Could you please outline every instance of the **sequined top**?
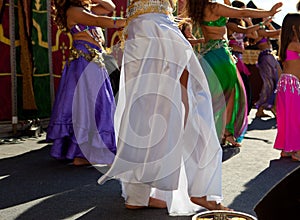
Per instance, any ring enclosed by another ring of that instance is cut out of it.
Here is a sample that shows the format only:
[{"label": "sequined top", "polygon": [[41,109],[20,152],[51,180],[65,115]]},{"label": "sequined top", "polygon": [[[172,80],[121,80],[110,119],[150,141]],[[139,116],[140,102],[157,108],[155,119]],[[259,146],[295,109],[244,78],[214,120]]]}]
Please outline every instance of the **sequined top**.
[{"label": "sequined top", "polygon": [[246,35],[242,33],[238,33],[234,32],[232,35],[232,37],[235,39],[230,39],[229,44],[231,46],[237,46],[241,48],[243,51],[244,49],[244,39]]},{"label": "sequined top", "polygon": [[286,50],[286,57],[285,61],[291,60],[295,60],[300,59],[299,53],[295,51],[290,50]]},{"label": "sequined top", "polygon": [[81,24],[77,24],[73,26],[72,26],[69,33],[74,34],[82,32],[85,32],[89,34],[93,39],[101,45],[104,41],[104,36],[101,28],[99,27],[93,26],[89,26]]},{"label": "sequined top", "polygon": [[214,21],[202,21],[202,24],[208,26],[222,27],[226,25],[228,19],[225,17],[221,16],[220,18]]},{"label": "sequined top", "polygon": [[259,44],[263,43],[268,42],[268,39],[264,37],[262,39],[257,42],[257,44]]}]

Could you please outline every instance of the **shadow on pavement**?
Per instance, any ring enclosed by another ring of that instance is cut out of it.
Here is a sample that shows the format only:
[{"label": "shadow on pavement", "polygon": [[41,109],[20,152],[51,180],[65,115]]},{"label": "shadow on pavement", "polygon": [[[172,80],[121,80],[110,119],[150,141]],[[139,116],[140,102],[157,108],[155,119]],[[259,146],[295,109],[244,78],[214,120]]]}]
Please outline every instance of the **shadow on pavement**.
[{"label": "shadow on pavement", "polygon": [[276,118],[272,118],[264,119],[256,117],[252,120],[252,121],[248,126],[248,127],[247,131],[256,130],[261,130],[276,129],[277,125],[276,122]]},{"label": "shadow on pavement", "polygon": [[249,210],[249,207],[253,207],[251,215],[256,215],[254,211],[255,207],[259,202],[269,191],[273,187],[286,177],[287,175],[298,167],[300,167],[300,162],[295,162],[288,158],[281,158],[279,159],[271,160],[268,168],[264,170],[252,180],[245,185],[245,190],[238,196],[234,200],[228,207],[234,207],[235,210]]},{"label": "shadow on pavement", "polygon": [[50,157],[50,144],[40,149],[14,157],[6,158],[0,160],[0,207],[2,219],[10,219],[15,216],[13,219],[45,219],[49,220],[54,219],[145,219],[189,219],[192,217],[169,217],[166,209],[125,210],[124,206],[124,201],[121,196],[121,188],[117,180],[111,180],[102,185],[98,185],[97,181],[101,174],[93,167],[75,167],[67,163],[63,163],[55,160]]},{"label": "shadow on pavement", "polygon": [[223,147],[222,145],[222,154],[223,152],[222,158],[222,162],[226,162],[224,161],[228,160],[239,153],[240,153],[240,148],[238,147],[236,147],[228,145],[224,145]]}]

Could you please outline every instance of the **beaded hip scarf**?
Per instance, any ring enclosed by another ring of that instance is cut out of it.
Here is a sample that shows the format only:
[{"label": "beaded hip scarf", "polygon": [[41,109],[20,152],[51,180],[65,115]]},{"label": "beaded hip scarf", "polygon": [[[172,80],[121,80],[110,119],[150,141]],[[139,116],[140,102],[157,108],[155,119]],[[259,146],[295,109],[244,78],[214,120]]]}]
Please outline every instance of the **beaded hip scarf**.
[{"label": "beaded hip scarf", "polygon": [[[127,11],[127,23],[128,23],[133,19],[140,15],[148,13],[161,13],[169,15],[172,15],[173,8],[169,0],[136,0],[138,1],[134,1],[128,6]],[[173,1],[171,1],[172,3],[173,5]]]},{"label": "beaded hip scarf", "polygon": [[91,47],[87,44],[84,45],[88,51],[88,53],[78,49],[74,47],[71,48],[69,58],[69,62],[70,62],[79,58],[79,57],[83,57],[85,59],[89,62],[94,62],[100,66],[100,67],[104,67],[105,66],[102,54],[99,50]]}]

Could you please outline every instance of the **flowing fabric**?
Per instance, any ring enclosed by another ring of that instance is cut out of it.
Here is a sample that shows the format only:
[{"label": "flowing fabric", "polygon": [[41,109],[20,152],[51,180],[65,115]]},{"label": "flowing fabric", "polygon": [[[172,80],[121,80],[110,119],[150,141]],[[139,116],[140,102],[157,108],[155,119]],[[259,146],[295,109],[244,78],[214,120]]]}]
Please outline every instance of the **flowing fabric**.
[{"label": "flowing fabric", "polygon": [[[175,23],[166,14],[154,13],[146,13],[131,20],[127,28],[128,37],[125,43],[125,48],[121,73],[119,98],[116,113],[115,123],[118,136],[118,149],[116,157],[111,169],[98,180],[100,184],[111,178],[118,178],[124,183],[142,183],[150,186],[157,191],[162,190],[168,205],[170,215],[189,215],[195,211],[195,206],[189,200],[190,196],[206,196],[218,202],[222,199],[221,186],[221,167],[222,153],[217,136],[213,118],[211,98],[206,78],[189,42],[185,39]],[[181,86],[179,80],[185,67],[189,72],[189,77],[187,89],[189,106],[188,117],[184,128],[184,110],[181,98]],[[188,206],[183,210],[178,207],[183,203]],[[172,195],[178,190],[176,196]],[[180,170],[184,169],[185,173]]]},{"label": "flowing fabric", "polygon": [[248,116],[252,107],[252,95],[250,83],[249,77],[251,74],[251,73],[247,67],[243,60],[243,53],[235,51],[232,51],[232,53],[236,58],[237,62],[236,65],[238,70],[240,74],[244,85],[247,98],[248,108]]},{"label": "flowing fabric", "polygon": [[300,104],[300,84],[299,80],[296,76],[289,74],[282,74],[278,82],[277,87],[276,94],[277,92],[276,101],[276,106],[277,134],[273,148],[285,151],[285,152],[300,151],[300,144],[299,140],[300,134],[300,118],[299,114]]},{"label": "flowing fabric", "polygon": [[275,93],[274,93],[278,79],[278,72],[279,64],[278,62],[272,53],[273,52],[269,49],[260,52],[258,59],[258,63],[257,64],[261,78],[262,78],[263,84],[260,94],[259,100],[255,103],[257,109],[262,106],[266,109],[267,109],[271,108],[274,104],[275,98]]},{"label": "flowing fabric", "polygon": [[[240,75],[237,69],[234,61],[232,55],[231,55],[226,42],[222,40],[209,40],[201,51],[199,59],[207,78],[212,96],[215,121],[218,132],[219,138],[222,138],[224,127],[237,138],[245,132],[247,128],[247,101],[245,89]],[[234,103],[232,117],[229,123],[226,125],[226,103],[228,103],[230,96],[234,90]],[[224,102],[218,101],[224,96],[225,100]]]},{"label": "flowing fabric", "polygon": [[236,58],[236,66],[239,72],[242,73],[243,73],[248,76],[252,74],[251,73],[244,62],[243,61],[243,54],[240,52],[232,51],[232,53]]},{"label": "flowing fabric", "polygon": [[51,156],[58,159],[72,159],[79,157],[88,159],[91,164],[112,164],[116,151],[116,145],[114,127],[113,122],[114,118],[115,106],[113,94],[106,69],[95,62],[87,60],[85,56],[90,54],[88,47],[101,52],[100,48],[88,42],[80,40],[73,41],[73,42],[73,47],[79,52],[84,52],[78,58],[71,61],[65,65],[60,82],[52,112],[50,121],[47,132],[47,140],[53,141],[53,145],[51,149]]}]

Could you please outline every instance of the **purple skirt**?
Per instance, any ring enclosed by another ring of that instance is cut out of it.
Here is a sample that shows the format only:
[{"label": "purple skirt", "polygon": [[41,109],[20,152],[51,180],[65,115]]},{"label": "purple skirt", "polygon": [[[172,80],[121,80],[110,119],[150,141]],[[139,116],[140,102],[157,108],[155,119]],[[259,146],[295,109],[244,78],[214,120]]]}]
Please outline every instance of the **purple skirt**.
[{"label": "purple skirt", "polygon": [[73,41],[73,51],[77,52],[77,56],[73,57],[72,61],[67,62],[64,68],[56,96],[47,132],[47,141],[53,141],[53,145],[51,149],[51,156],[58,159],[73,159],[77,157],[88,159],[91,164],[112,164],[116,151],[116,145],[114,127],[115,102],[108,74],[105,68],[101,63],[101,57],[99,53],[95,57],[95,52],[101,52],[100,48],[90,43],[81,40]]}]

